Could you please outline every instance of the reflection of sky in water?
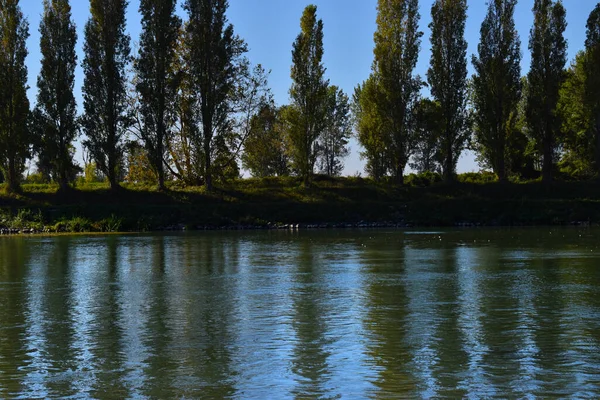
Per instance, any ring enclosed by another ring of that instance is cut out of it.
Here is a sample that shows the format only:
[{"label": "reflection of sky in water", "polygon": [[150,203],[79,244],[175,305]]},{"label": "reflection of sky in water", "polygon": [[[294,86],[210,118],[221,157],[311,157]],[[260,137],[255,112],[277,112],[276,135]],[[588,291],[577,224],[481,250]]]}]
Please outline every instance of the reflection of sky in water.
[{"label": "reflection of sky in water", "polygon": [[555,238],[512,230],[507,241],[497,232],[481,232],[476,238],[472,232],[347,232],[218,234],[198,235],[0,239],[0,304],[7,305],[0,310],[0,397],[43,398],[67,396],[122,398],[199,398],[410,397],[590,397],[600,397],[600,272],[594,251],[596,235],[579,235],[569,230]]}]

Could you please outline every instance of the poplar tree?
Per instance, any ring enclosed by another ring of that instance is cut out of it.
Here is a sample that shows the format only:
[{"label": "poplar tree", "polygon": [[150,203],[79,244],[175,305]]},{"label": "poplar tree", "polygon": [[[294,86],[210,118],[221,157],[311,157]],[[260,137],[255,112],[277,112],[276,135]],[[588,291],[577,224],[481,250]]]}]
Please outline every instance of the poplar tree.
[{"label": "poplar tree", "polygon": [[141,0],[139,10],[142,15],[142,28],[139,55],[134,64],[136,75],[136,89],[139,95],[139,107],[141,123],[140,133],[147,152],[150,163],[158,179],[158,186],[161,191],[165,188],[165,174],[164,161],[167,150],[167,140],[170,133],[174,118],[174,101],[176,94],[176,85],[174,65],[175,59],[175,53],[181,22],[175,13],[176,9],[176,0]]},{"label": "poplar tree", "polygon": [[328,108],[325,127],[318,141],[318,151],[319,155],[318,162],[319,172],[329,176],[338,176],[342,173],[344,166],[342,159],[348,156],[350,152],[348,146],[348,142],[352,132],[350,113],[350,106],[348,97],[341,89],[334,85],[328,87]]},{"label": "poplar tree", "polygon": [[258,114],[253,116],[250,122],[250,134],[244,145],[244,152],[242,156],[242,162],[244,167],[255,177],[284,176],[289,174],[289,161],[286,152],[281,123],[279,119],[281,114],[280,109],[276,108],[273,104],[267,104],[262,108]]},{"label": "poplar tree", "polygon": [[435,0],[431,10],[432,20],[430,24],[432,52],[430,66],[427,76],[433,99],[439,103],[441,110],[442,129],[439,149],[442,160],[441,166],[445,182],[454,181],[457,162],[465,146],[468,138],[467,124],[468,120],[467,105],[467,61],[466,57],[467,43],[464,37],[467,7],[466,0]]},{"label": "poplar tree", "polygon": [[506,181],[507,177],[507,141],[516,124],[517,116],[517,106],[521,95],[520,42],[514,19],[514,11],[518,0],[490,0],[487,15],[481,26],[481,37],[478,49],[478,57],[473,56],[473,64],[476,71],[472,79],[475,132],[475,137],[483,160],[491,167],[501,182]]},{"label": "poplar tree", "polygon": [[567,42],[563,35],[566,28],[566,12],[561,1],[545,0],[535,0],[533,9],[534,17],[534,25],[530,32],[529,47],[531,54],[531,68],[528,74],[529,88],[527,102],[527,118],[528,126],[542,156],[542,179],[546,182],[552,181],[555,155],[557,148],[557,137],[561,125],[557,111],[557,106],[559,99],[559,92],[565,77],[564,71],[566,60]]},{"label": "poplar tree", "polygon": [[19,192],[21,179],[26,159],[29,153],[31,138],[28,128],[29,110],[29,102],[27,96],[27,69],[25,63],[27,54],[26,41],[29,35],[28,24],[24,18],[18,0],[0,0],[0,170],[6,182],[8,192]]},{"label": "poplar tree", "polygon": [[325,70],[322,62],[323,54],[323,21],[317,18],[317,6],[311,4],[305,8],[300,22],[301,32],[293,43],[291,77],[293,82],[290,89],[291,105],[284,114],[290,128],[288,134],[293,163],[296,170],[306,183],[310,180],[318,155],[318,146],[317,142],[326,125],[326,119],[329,81],[324,78]]},{"label": "poplar tree", "polygon": [[595,147],[595,171],[600,178],[600,3],[598,3],[588,18],[586,35],[584,64],[585,66],[585,102],[590,114]]},{"label": "poplar tree", "polygon": [[358,140],[365,150],[361,154],[361,158],[366,160],[365,171],[374,179],[378,181],[388,173],[390,169],[390,164],[387,159],[387,153],[382,120],[377,105],[382,95],[377,73],[372,73],[366,81],[356,87],[353,98],[353,111]]},{"label": "poplar tree", "polygon": [[234,34],[234,26],[228,22],[225,14],[228,7],[228,0],[185,0],[184,7],[189,17],[186,34],[190,76],[193,95],[197,104],[198,111],[196,116],[199,122],[200,128],[197,133],[201,136],[196,141],[201,147],[201,158],[203,162],[205,188],[210,191],[213,186],[213,162],[219,155],[219,151],[225,141],[225,137],[232,129],[230,116],[234,111],[233,97],[238,86],[240,76],[247,72],[247,63],[243,56],[247,51],[247,46],[241,38]]},{"label": "poplar tree", "polygon": [[375,105],[381,117],[383,140],[385,144],[388,161],[391,167],[391,173],[399,184],[403,183],[404,171],[410,157],[414,150],[416,134],[414,112],[418,102],[421,85],[421,79],[412,75],[418,61],[422,32],[417,29],[420,18],[418,0],[378,0],[377,30],[374,36],[375,41],[373,71],[377,74],[380,93],[379,100]]},{"label": "poplar tree", "polygon": [[44,10],[40,28],[41,70],[37,82],[38,89],[37,104],[34,113],[34,117],[37,134],[37,144],[40,161],[46,164],[58,182],[61,190],[66,190],[74,175],[73,150],[73,142],[77,134],[76,109],[76,101],[73,93],[77,58],[75,49],[77,38],[75,25],[71,18],[71,8],[68,0],[44,0]]},{"label": "poplar tree", "polygon": [[85,38],[83,68],[85,74],[83,87],[84,111],[82,125],[87,138],[84,142],[98,168],[108,179],[111,189],[117,189],[119,174],[122,165],[123,137],[131,123],[131,113],[128,106],[126,69],[130,61],[130,37],[125,33],[127,0],[90,0],[91,16],[85,27],[84,34]]}]

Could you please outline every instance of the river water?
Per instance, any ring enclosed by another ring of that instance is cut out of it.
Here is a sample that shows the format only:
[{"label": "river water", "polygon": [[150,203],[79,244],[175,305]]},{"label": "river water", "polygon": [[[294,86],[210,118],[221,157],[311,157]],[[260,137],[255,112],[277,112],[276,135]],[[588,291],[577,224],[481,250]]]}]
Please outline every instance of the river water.
[{"label": "river water", "polygon": [[600,229],[545,229],[503,230],[258,232],[157,235],[0,238],[0,398],[234,398],[238,399],[371,398],[600,397]]}]

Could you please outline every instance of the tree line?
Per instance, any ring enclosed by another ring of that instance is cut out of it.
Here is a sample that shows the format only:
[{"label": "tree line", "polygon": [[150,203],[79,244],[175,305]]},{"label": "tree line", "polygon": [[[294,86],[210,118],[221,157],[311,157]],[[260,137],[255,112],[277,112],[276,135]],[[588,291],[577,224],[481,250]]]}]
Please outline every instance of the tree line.
[{"label": "tree line", "polygon": [[[425,78],[415,74],[422,38],[418,0],[378,0],[373,67],[369,78],[357,86],[351,98],[326,78],[323,60],[323,24],[314,5],[306,6],[300,20],[300,32],[292,45],[291,84],[288,105],[276,106],[268,86],[268,72],[247,58],[247,45],[227,19],[228,0],[184,0],[185,22],[176,13],[176,0],[140,0],[142,27],[137,54],[132,54],[131,39],[126,32],[126,0],[90,0],[90,16],[85,26],[83,44],[83,111],[78,115],[74,92],[77,35],[68,0],[44,0],[40,28],[41,69],[37,81],[37,100],[31,108],[27,96],[26,41],[30,31],[17,0],[0,0],[0,178],[11,192],[19,192],[28,160],[34,160],[39,175],[67,190],[78,174],[102,176],[116,190],[122,180],[154,182],[162,190],[170,179],[211,189],[215,183],[240,177],[241,167],[258,177],[296,174],[308,183],[315,172],[333,176],[341,174],[352,134],[361,142],[367,173],[376,180],[388,177],[402,185],[407,165],[417,171],[439,172],[449,183],[455,179],[457,161],[466,147],[475,150],[479,163],[505,181],[512,177],[552,180],[560,173],[579,178],[600,177],[600,2],[588,17],[585,47],[567,68],[566,11],[560,0],[534,0],[534,23],[529,36],[531,66],[527,75],[521,75],[521,42],[513,20],[517,0],[489,0],[477,52],[472,58],[475,73],[468,78],[465,30],[467,0],[435,0],[431,9],[431,60]],[[85,172],[74,160],[74,141],[80,136],[85,152]]]}]

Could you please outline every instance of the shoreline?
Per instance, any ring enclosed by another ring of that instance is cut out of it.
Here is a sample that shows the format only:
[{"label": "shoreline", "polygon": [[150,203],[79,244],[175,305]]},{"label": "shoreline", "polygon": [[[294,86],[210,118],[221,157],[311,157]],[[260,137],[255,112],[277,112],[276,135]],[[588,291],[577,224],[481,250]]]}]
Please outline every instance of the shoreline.
[{"label": "shoreline", "polygon": [[235,181],[208,194],[200,188],[175,188],[162,192],[143,186],[129,186],[114,193],[101,186],[74,189],[66,194],[57,192],[55,187],[40,185],[26,186],[22,195],[6,195],[0,192],[0,235],[75,233],[211,231],[226,230],[284,230],[412,228],[477,227],[593,226],[600,224],[600,185],[593,182],[559,182],[549,185],[538,182],[518,184],[483,183],[433,184],[425,187],[393,185],[360,178],[322,178],[306,188],[295,178]]}]

